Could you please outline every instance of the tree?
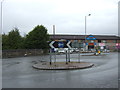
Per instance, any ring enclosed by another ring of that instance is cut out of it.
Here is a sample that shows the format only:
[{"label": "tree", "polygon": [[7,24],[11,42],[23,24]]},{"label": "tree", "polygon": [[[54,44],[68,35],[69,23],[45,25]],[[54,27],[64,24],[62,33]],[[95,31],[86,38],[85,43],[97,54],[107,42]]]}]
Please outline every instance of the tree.
[{"label": "tree", "polygon": [[8,49],[9,48],[8,45],[9,47],[8,42],[8,35],[5,34],[5,32],[2,36],[2,49],[5,50],[3,49]]},{"label": "tree", "polygon": [[42,25],[37,25],[32,31],[27,34],[29,35],[26,35],[25,46],[26,48],[31,49],[47,49],[48,47],[48,43],[47,42],[49,39],[49,35],[47,33],[47,29]]},{"label": "tree", "polygon": [[17,28],[15,28],[9,32],[8,35],[3,34],[2,37],[2,43],[3,49],[21,49],[23,44],[23,40],[21,36],[20,37],[19,29]]}]

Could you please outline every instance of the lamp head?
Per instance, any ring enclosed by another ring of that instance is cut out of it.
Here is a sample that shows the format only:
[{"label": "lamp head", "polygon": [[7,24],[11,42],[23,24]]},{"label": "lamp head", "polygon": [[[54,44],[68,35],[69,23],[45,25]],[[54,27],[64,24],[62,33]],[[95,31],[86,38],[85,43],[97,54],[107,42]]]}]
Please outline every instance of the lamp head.
[{"label": "lamp head", "polygon": [[91,14],[87,15],[90,16],[91,16]]}]

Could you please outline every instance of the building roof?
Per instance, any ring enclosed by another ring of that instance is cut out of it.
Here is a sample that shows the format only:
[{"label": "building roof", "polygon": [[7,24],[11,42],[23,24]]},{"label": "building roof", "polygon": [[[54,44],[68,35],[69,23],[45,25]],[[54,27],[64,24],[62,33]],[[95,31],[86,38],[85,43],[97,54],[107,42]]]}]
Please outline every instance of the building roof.
[{"label": "building roof", "polygon": [[[59,40],[60,39],[74,40],[84,40],[85,39],[85,35],[67,35],[59,34],[53,35],[54,34],[50,35],[50,39],[54,39],[54,38]],[[111,35],[92,35],[98,40],[120,40],[120,37],[119,36]],[[89,35],[86,35],[87,38]]]}]

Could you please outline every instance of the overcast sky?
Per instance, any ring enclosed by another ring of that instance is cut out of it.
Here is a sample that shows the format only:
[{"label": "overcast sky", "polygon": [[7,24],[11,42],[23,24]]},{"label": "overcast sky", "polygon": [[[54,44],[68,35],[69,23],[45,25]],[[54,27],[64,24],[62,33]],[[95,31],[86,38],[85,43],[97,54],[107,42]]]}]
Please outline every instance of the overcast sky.
[{"label": "overcast sky", "polygon": [[[55,25],[56,29],[56,34],[85,34],[85,16],[87,16],[87,34],[92,34],[117,35],[118,33],[118,1],[120,0],[4,0],[3,5],[3,32],[6,33],[10,31],[15,27],[18,27],[20,31],[21,35],[27,34],[29,32],[37,25],[43,25],[48,29],[48,33],[52,34],[53,31],[52,30],[53,25]],[[91,14],[91,16],[88,16],[88,14]]]}]

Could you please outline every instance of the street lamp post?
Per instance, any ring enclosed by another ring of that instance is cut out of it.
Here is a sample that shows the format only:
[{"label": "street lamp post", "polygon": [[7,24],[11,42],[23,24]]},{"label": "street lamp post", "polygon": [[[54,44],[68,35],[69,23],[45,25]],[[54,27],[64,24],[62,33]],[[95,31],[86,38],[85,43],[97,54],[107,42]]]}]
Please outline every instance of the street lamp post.
[{"label": "street lamp post", "polygon": [[[53,32],[54,42],[55,40],[55,25],[53,25]],[[54,59],[55,59],[54,63],[56,63],[56,52],[54,47]]]},{"label": "street lamp post", "polygon": [[[86,29],[87,24],[86,23],[87,16],[85,16],[85,52],[86,50],[86,33],[87,27]],[[88,16],[91,16],[91,14],[88,14]]]},{"label": "street lamp post", "polygon": [[3,6],[2,8],[3,4],[3,1],[5,0],[2,0],[1,3],[1,32],[3,29]]}]

